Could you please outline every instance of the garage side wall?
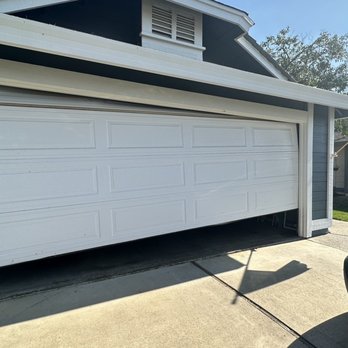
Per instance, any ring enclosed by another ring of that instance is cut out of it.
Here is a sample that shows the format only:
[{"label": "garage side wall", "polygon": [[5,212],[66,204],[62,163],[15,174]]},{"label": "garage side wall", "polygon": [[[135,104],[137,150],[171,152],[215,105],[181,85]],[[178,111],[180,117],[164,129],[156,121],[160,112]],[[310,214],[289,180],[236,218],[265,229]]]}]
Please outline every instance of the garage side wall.
[{"label": "garage side wall", "polygon": [[329,108],[315,104],[314,113],[313,138],[313,203],[312,208],[313,220],[323,219],[327,218],[327,197],[328,161],[328,116]]}]

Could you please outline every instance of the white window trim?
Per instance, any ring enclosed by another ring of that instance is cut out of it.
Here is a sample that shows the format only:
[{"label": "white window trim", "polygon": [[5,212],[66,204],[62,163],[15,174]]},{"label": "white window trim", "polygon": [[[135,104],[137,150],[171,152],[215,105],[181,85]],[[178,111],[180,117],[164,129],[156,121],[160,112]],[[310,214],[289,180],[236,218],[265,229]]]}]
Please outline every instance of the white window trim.
[{"label": "white window trim", "polygon": [[198,61],[125,43],[50,25],[8,15],[0,14],[0,44],[68,57],[98,63],[178,78],[257,93],[339,108],[348,109],[348,96],[295,83],[210,63]]},{"label": "white window trim", "polygon": [[[169,53],[181,55],[190,58],[201,60],[203,59],[202,52],[206,49],[202,45],[203,40],[202,35],[203,26],[202,25],[202,14],[182,7],[177,6],[164,0],[142,0],[142,31],[140,35],[142,38],[142,46],[147,48],[160,50]],[[152,26],[152,7],[154,6],[166,10],[172,11],[172,32],[170,38],[159,34],[153,33]],[[194,44],[176,39],[176,21],[177,15],[190,16],[194,18],[195,27],[194,40]]]},{"label": "white window trim", "polygon": [[0,60],[0,85],[43,91],[60,93],[106,99],[189,110],[207,112],[215,114],[281,121],[299,124],[299,214],[298,235],[307,238],[312,236],[312,189],[311,185],[312,173],[313,104],[310,104],[308,112],[224,98],[160,87],[73,72],[4,60]]}]

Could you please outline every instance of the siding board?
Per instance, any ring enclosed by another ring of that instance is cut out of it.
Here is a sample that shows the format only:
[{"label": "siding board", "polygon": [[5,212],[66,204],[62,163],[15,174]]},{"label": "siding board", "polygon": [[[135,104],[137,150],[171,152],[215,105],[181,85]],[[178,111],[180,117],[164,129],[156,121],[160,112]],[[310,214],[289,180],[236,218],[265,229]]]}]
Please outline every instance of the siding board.
[{"label": "siding board", "polygon": [[314,112],[313,142],[313,201],[312,208],[313,220],[327,218],[327,179],[328,175],[327,171],[328,165],[328,153],[327,155],[328,147],[328,107],[317,105],[315,105]]}]

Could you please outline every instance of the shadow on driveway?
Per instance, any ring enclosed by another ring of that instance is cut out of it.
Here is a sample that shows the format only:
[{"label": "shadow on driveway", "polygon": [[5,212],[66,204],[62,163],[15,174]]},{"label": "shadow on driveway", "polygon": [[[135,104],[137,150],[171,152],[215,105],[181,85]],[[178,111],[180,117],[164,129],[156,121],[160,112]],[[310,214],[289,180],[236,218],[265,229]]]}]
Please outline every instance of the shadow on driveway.
[{"label": "shadow on driveway", "polygon": [[[307,332],[302,335],[306,340],[319,347],[348,347],[348,313],[345,313],[330,319],[313,328]],[[290,348],[295,348],[299,342],[298,340],[288,347]]]},{"label": "shadow on driveway", "polygon": [[0,269],[0,327],[89,306],[103,303],[208,277],[210,273],[191,261],[207,258],[219,255],[219,262],[214,264],[216,268],[212,271],[216,274],[246,268],[240,290],[243,294],[276,284],[299,275],[307,270],[307,266],[295,260],[291,261],[275,272],[259,272],[248,269],[249,262],[244,264],[233,258],[232,252],[267,245],[291,242],[300,239],[292,232],[276,229],[267,224],[249,220],[249,221],[210,227],[159,237],[77,253]]},{"label": "shadow on driveway", "polygon": [[33,292],[59,288],[65,286],[109,278],[150,269],[228,253],[267,245],[291,242],[300,239],[294,231],[285,230],[273,227],[270,222],[261,222],[256,219],[252,219],[232,223],[202,228],[161,236],[74,253],[16,265],[0,268],[0,300]]},{"label": "shadow on driveway", "polygon": [[[49,316],[60,313],[120,299],[189,282],[211,276],[200,267],[197,267],[192,261],[174,266],[165,267],[99,281],[71,286],[6,300],[0,302],[0,326],[4,326],[39,318]],[[258,282],[257,288],[267,287],[272,285],[289,279],[301,274],[307,270],[306,266],[301,264],[297,261],[292,261],[276,272],[264,272],[262,279],[262,283]],[[246,266],[230,256],[225,255],[219,257],[221,268],[217,269],[217,273],[236,270]],[[251,286],[248,290],[255,290],[255,286]],[[233,296],[232,290],[230,295]]]}]

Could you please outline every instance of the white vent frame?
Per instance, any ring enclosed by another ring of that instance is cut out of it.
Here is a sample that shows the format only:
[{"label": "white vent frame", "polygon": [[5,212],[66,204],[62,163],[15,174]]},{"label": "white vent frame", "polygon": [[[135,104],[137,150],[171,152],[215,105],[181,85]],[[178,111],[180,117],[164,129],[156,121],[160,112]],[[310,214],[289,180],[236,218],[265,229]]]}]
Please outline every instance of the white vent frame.
[{"label": "white vent frame", "polygon": [[168,2],[163,0],[142,0],[142,30],[141,35],[143,47],[154,49],[198,60],[203,60],[203,52],[205,49],[202,45],[202,14]]}]

